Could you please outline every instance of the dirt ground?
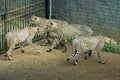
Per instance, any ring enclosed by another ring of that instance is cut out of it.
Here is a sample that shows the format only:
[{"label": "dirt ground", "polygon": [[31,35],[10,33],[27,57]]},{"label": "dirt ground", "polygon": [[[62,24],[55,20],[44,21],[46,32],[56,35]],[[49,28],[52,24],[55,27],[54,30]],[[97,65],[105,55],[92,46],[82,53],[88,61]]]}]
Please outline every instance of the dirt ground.
[{"label": "dirt ground", "polygon": [[3,56],[1,54],[0,59],[0,80],[120,80],[120,55],[116,54],[109,53],[105,52],[102,53],[103,58],[106,62],[106,64],[99,64],[97,58],[98,60],[96,52],[94,50],[92,55],[88,60],[84,60],[83,54],[82,53],[79,57],[79,61],[78,65],[73,65],[72,61],[71,63],[69,63],[65,60],[70,56],[71,50],[70,45],[67,53],[63,53],[62,54],[61,49],[55,49],[51,52],[50,53],[46,52],[49,46],[41,46],[36,43],[37,47],[40,49],[41,53],[38,55],[33,54],[36,52],[29,46],[26,46],[25,49],[25,53],[21,53],[20,49],[18,49],[14,50],[12,54],[13,60],[11,61],[5,60]]}]

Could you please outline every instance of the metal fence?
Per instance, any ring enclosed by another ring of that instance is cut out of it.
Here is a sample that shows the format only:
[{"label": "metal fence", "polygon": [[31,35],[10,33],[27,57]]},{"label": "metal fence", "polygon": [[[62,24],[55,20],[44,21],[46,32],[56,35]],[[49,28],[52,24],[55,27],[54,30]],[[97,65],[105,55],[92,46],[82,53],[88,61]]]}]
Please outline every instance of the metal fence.
[{"label": "metal fence", "polygon": [[[0,0],[0,53],[6,52],[7,47],[6,44],[5,36],[7,32],[14,30],[22,29],[23,28],[27,26],[28,25],[28,21],[31,16],[32,15],[36,15],[40,17],[45,17],[46,13],[46,8],[45,6],[46,0]],[[34,38],[36,39],[39,37],[37,36]]]}]

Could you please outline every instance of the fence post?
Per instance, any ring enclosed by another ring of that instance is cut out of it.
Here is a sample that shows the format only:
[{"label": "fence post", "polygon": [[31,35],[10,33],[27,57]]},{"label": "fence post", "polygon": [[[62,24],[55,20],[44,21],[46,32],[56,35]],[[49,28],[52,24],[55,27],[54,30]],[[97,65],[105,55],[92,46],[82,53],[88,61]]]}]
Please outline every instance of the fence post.
[{"label": "fence post", "polygon": [[7,25],[6,18],[8,9],[7,6],[7,2],[8,1],[4,0],[5,1],[4,4],[5,4],[4,9],[5,12],[2,16],[4,24],[4,50],[6,53],[7,49],[7,44],[5,36],[6,36],[7,32]]},{"label": "fence post", "polygon": [[50,0],[45,0],[45,6],[46,10],[45,14],[46,12],[46,17],[47,19],[51,19],[51,15],[52,11],[51,13],[52,5],[52,1]]}]

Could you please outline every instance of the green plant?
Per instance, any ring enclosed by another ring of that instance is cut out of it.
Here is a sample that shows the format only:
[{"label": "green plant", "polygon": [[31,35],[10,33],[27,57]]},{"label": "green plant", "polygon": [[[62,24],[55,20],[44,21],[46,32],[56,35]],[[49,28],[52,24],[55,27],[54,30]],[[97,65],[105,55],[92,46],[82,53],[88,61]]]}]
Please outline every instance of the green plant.
[{"label": "green plant", "polygon": [[69,37],[71,38],[67,38],[67,42],[72,43],[72,41],[76,38],[74,37]]},{"label": "green plant", "polygon": [[105,44],[102,50],[105,51],[109,52],[116,53],[120,54],[120,48],[118,47],[113,46],[108,44]]}]

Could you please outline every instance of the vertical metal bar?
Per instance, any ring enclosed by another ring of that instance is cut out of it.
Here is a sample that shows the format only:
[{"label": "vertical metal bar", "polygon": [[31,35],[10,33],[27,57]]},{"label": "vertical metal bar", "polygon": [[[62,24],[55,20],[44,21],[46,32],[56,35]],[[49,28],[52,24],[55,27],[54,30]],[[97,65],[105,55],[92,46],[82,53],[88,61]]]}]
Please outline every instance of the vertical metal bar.
[{"label": "vertical metal bar", "polygon": [[3,15],[4,27],[4,38],[3,36],[4,44],[4,51],[8,50],[7,49],[7,45],[6,41],[5,36],[7,33],[7,25],[6,21],[5,21],[7,16],[6,12],[8,11],[7,6],[7,2],[8,1],[4,0],[5,2],[4,1],[5,8],[4,12],[5,10],[5,14]]},{"label": "vertical metal bar", "polygon": [[50,0],[50,10],[49,8],[50,12],[49,15],[49,19],[51,19],[52,11],[52,0]]},{"label": "vertical metal bar", "polygon": [[47,19],[51,19],[51,0],[45,0],[45,5],[46,11],[45,9],[46,17]]}]

